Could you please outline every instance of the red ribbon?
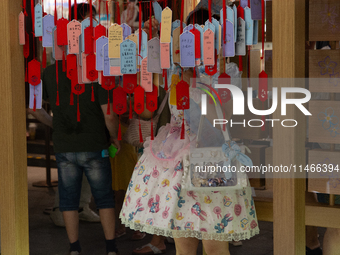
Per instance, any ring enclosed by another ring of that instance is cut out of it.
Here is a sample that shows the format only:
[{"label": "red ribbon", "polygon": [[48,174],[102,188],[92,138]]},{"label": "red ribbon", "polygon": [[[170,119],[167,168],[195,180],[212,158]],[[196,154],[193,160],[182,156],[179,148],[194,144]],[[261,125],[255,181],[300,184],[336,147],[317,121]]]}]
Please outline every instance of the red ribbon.
[{"label": "red ribbon", "polygon": [[153,39],[152,38],[152,3],[150,0],[149,5],[150,12],[149,25],[149,40]]},{"label": "red ribbon", "polygon": [[[209,11],[208,9],[209,13],[209,21],[212,22],[212,11],[211,10],[212,6],[211,8],[212,4],[212,0],[209,0],[208,3],[209,8],[208,6]],[[225,5],[222,7],[225,8]],[[224,18],[225,20],[225,15]]]},{"label": "red ribbon", "polygon": [[223,43],[226,44],[226,18],[227,20],[226,14],[227,16],[226,11],[226,0],[223,0]]},{"label": "red ribbon", "polygon": [[68,1],[69,11],[69,21],[71,21],[71,0]]},{"label": "red ribbon", "polygon": [[[107,19],[107,23],[110,24],[109,21],[109,12],[108,5],[108,1],[106,1],[106,13]],[[107,30],[107,34],[108,36],[108,32]]]},{"label": "red ribbon", "polygon": [[46,68],[46,49],[44,46],[42,61],[42,67],[45,68]]},{"label": "red ribbon", "polygon": [[31,0],[31,9],[32,23],[32,30],[34,34],[35,28],[35,17],[34,4],[34,0]]},{"label": "red ribbon", "polygon": [[151,140],[154,140],[154,136],[153,123],[153,118],[151,118]]},{"label": "red ribbon", "polygon": [[132,112],[133,114],[132,109],[132,99],[130,94],[130,101],[129,105],[130,103],[129,108],[129,119],[132,119],[133,117],[133,116]]},{"label": "red ribbon", "polygon": [[100,11],[101,7],[101,0],[98,0],[98,4],[99,6],[98,11],[99,19],[99,23],[100,25],[101,13]]},{"label": "red ribbon", "polygon": [[54,21],[56,27],[57,24],[57,9],[56,0],[55,0],[55,4],[54,15]]},{"label": "red ribbon", "polygon": [[119,2],[116,2],[117,8],[116,10],[117,22],[118,25],[121,25],[120,10]]},{"label": "red ribbon", "polygon": [[94,94],[93,81],[92,83],[92,87],[91,98],[91,102],[94,102],[95,100]]},{"label": "red ribbon", "polygon": [[74,0],[74,19],[78,20],[77,19],[77,0]]},{"label": "red ribbon", "polygon": [[164,87],[165,91],[168,91],[168,86],[167,75],[167,71],[168,70],[164,69],[163,70],[164,84],[165,82]]},{"label": "red ribbon", "polygon": [[183,22],[184,8],[184,1],[181,1],[181,9],[180,24],[180,34],[184,33],[183,32]]},{"label": "red ribbon", "polygon": [[264,32],[265,28],[265,5],[264,0],[262,0],[262,50],[261,59],[263,59],[264,53],[264,42],[265,30]]}]

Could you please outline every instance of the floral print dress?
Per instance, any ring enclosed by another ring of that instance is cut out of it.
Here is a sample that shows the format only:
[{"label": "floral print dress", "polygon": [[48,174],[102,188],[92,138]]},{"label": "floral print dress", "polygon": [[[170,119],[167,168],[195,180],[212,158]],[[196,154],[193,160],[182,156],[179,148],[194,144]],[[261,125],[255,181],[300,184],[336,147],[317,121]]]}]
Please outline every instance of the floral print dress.
[{"label": "floral print dress", "polygon": [[[183,120],[183,110],[177,110],[176,106],[170,105],[170,109],[172,114],[171,123],[161,128],[153,141],[148,138],[144,145],[144,152],[134,169],[128,188],[120,215],[123,224],[133,229],[153,234],[177,238],[186,237],[191,237],[208,240],[230,241],[247,239],[259,233],[258,223],[250,186],[240,190],[214,192],[210,191],[200,192],[185,190],[182,184],[184,178],[183,157],[189,155],[189,144],[195,141],[196,135],[190,128],[190,121],[184,120],[185,126],[185,139],[180,139],[181,128]],[[195,103],[200,104],[201,89],[190,88],[190,97]]]}]

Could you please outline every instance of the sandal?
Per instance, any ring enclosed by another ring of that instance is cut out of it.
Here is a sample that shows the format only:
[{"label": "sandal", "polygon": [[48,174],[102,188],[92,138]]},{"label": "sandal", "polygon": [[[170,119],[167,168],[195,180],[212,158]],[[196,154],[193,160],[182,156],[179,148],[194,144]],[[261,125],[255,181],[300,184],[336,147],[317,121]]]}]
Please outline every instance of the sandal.
[{"label": "sandal", "polygon": [[142,240],[146,235],[147,234],[139,231],[135,231],[132,236],[131,239],[133,241]]},{"label": "sandal", "polygon": [[115,233],[115,238],[119,238],[125,235],[126,235],[126,230],[116,230]]},{"label": "sandal", "polygon": [[[162,254],[164,253],[166,249],[161,250],[155,246],[150,243],[147,244],[141,247],[134,250],[132,254],[133,255],[147,255]],[[145,248],[145,247],[149,247],[151,251],[143,252],[137,252],[139,251]]]}]

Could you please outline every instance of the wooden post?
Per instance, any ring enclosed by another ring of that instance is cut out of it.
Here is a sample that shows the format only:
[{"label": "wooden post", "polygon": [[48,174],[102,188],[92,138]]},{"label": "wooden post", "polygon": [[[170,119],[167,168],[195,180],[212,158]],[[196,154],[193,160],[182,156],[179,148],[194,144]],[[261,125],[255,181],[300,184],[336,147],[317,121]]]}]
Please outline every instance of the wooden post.
[{"label": "wooden post", "polygon": [[24,77],[24,62],[22,46],[19,45],[18,36],[18,16],[21,10],[21,0],[0,0],[0,9],[2,13],[0,16],[0,33],[2,37],[0,41],[0,57],[1,55],[0,68],[1,72],[0,79],[0,93],[1,97],[0,104],[1,115],[0,128],[0,162],[1,166],[0,175],[0,200],[1,230],[1,253],[4,255],[29,255],[29,249],[28,208],[27,165],[26,136],[25,86]]},{"label": "wooden post", "polygon": [[[273,78],[305,78],[305,12],[306,4],[305,0],[287,0],[283,1],[273,1]],[[305,179],[296,179],[292,174],[291,178],[278,178],[274,179],[273,187],[274,191],[273,209],[274,217],[274,255],[298,255],[305,254]],[[274,166],[305,165],[305,142],[306,132],[305,117],[296,106],[287,107],[287,116],[281,116],[281,109],[277,109],[272,119],[294,119],[298,121],[298,125],[293,128],[286,128],[279,125],[274,126],[273,135],[273,152]],[[280,87],[303,87],[305,84],[298,84],[293,81],[277,82],[273,85],[280,91]]]}]

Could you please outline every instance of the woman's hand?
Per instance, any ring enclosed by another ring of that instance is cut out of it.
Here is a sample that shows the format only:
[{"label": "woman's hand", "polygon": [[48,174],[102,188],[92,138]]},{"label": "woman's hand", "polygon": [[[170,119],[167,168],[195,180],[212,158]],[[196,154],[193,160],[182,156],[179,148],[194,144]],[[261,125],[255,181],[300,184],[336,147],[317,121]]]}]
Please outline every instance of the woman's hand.
[{"label": "woman's hand", "polygon": [[[152,18],[152,24],[151,22],[152,28],[152,37],[158,37],[158,32],[159,22],[156,20],[158,19]],[[143,29],[147,34],[149,37],[149,32],[150,20],[148,20],[144,23],[144,27]]]}]

